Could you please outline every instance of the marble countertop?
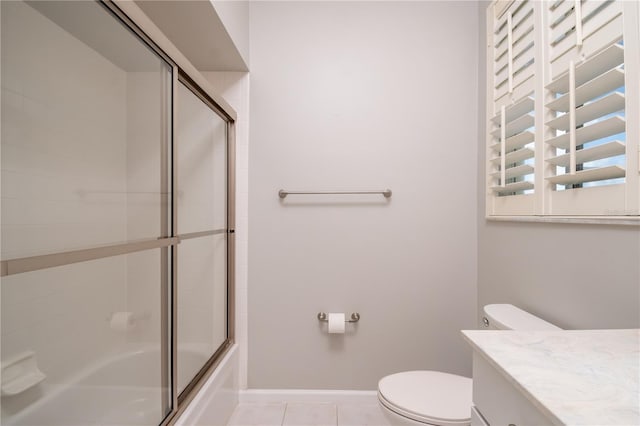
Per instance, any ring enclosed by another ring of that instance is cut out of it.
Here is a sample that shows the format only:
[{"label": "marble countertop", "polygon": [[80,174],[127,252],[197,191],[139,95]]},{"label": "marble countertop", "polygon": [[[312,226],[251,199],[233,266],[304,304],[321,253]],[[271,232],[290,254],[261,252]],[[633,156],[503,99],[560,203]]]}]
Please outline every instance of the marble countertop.
[{"label": "marble countertop", "polygon": [[479,330],[461,332],[474,348],[481,354],[555,424],[563,425],[640,425],[640,330],[579,330],[533,331]]}]

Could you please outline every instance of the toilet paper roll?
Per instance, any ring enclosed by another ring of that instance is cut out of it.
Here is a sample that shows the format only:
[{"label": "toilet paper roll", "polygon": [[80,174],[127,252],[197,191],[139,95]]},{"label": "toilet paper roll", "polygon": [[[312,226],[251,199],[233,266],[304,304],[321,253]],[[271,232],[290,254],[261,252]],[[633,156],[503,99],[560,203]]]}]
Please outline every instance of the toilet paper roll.
[{"label": "toilet paper roll", "polygon": [[328,332],[332,334],[343,334],[345,331],[345,313],[328,313]]},{"label": "toilet paper roll", "polygon": [[132,312],[115,312],[112,316],[110,322],[110,326],[112,330],[119,331],[126,331],[134,327],[134,317]]}]

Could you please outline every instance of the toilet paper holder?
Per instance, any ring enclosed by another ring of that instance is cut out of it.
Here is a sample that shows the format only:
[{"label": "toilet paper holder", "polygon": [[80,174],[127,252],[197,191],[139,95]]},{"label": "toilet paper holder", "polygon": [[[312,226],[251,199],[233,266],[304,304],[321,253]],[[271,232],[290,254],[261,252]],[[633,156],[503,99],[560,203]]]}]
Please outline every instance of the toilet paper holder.
[{"label": "toilet paper holder", "polygon": [[[359,321],[360,319],[360,314],[356,312],[355,312],[351,314],[350,319],[346,319],[344,323],[354,323]],[[319,321],[328,322],[328,315],[324,312],[320,312],[316,315]]]}]

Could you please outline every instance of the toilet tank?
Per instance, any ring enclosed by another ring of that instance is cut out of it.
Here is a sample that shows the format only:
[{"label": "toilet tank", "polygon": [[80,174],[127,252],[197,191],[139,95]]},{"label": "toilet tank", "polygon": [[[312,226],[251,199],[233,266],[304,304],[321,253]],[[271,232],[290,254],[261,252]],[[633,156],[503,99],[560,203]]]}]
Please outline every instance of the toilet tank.
[{"label": "toilet tank", "polygon": [[484,316],[483,320],[485,328],[504,330],[561,330],[560,328],[510,304],[492,304],[484,306]]}]

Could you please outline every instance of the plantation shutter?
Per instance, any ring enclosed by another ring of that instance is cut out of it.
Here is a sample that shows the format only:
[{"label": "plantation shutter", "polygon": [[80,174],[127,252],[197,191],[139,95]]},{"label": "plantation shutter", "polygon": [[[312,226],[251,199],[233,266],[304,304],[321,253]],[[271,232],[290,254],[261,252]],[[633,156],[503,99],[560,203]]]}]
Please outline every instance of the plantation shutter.
[{"label": "plantation shutter", "polygon": [[581,0],[562,0],[547,3],[549,74],[546,87],[550,95],[546,106],[550,119],[545,123],[549,130],[545,142],[548,147],[546,161],[550,166],[546,180],[551,186],[549,213],[559,215],[622,214],[627,211],[627,165],[629,134],[626,123],[628,74],[625,66],[624,1]]},{"label": "plantation shutter", "polygon": [[604,216],[640,219],[640,2],[620,0],[525,0],[521,1],[495,0],[487,10],[487,59],[486,208],[487,216]]},{"label": "plantation shutter", "polygon": [[488,39],[490,41],[488,70],[493,77],[493,83],[488,91],[490,117],[488,121],[487,164],[489,189],[492,201],[488,206],[489,214],[517,214],[530,210],[533,206],[534,179],[535,135],[535,96],[537,80],[536,72],[536,28],[537,7],[533,0],[527,1],[497,1],[491,11]]}]

